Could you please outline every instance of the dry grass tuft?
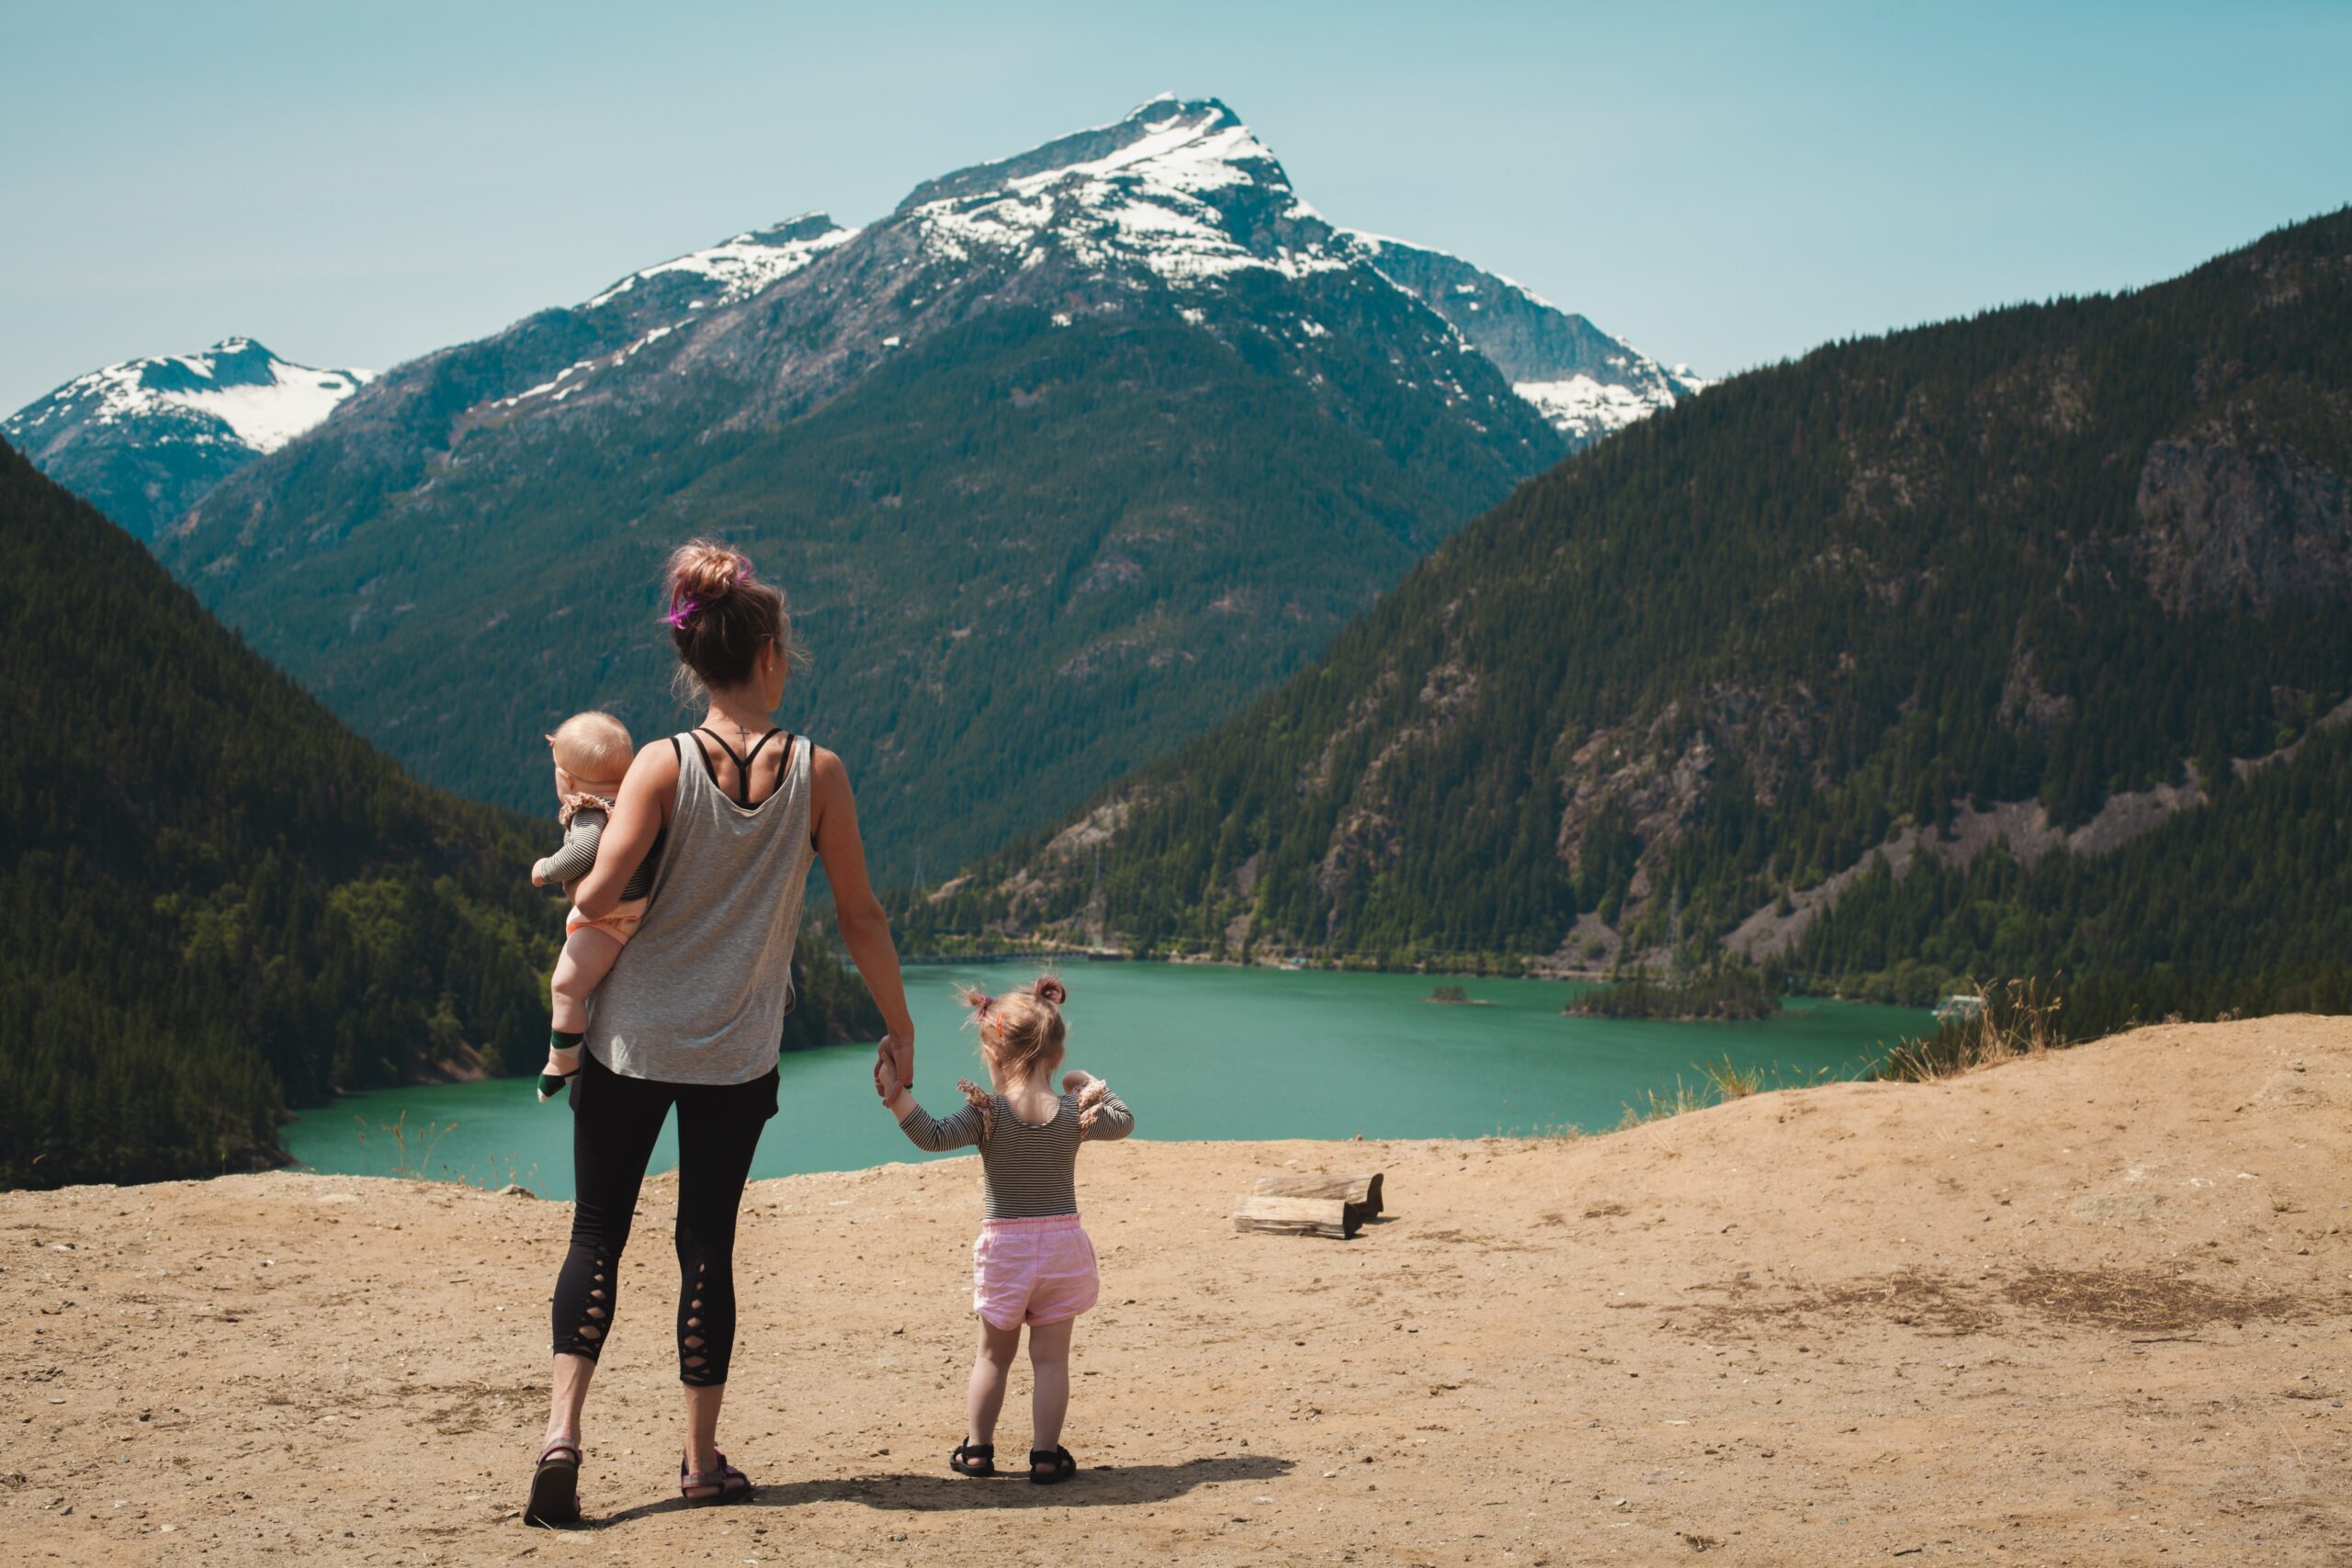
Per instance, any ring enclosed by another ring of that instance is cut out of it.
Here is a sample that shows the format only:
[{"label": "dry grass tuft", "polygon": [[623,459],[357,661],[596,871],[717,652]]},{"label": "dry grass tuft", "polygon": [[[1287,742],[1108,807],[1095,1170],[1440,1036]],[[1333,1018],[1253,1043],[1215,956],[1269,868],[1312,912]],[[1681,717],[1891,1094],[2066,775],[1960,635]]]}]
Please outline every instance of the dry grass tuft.
[{"label": "dry grass tuft", "polygon": [[1619,1124],[1619,1130],[1630,1129],[1646,1123],[1705,1108],[1710,1102],[1701,1090],[1685,1083],[1678,1073],[1672,1092],[1664,1096],[1654,1090],[1645,1091],[1644,1100],[1640,1104],[1627,1103]]},{"label": "dry grass tuft", "polygon": [[1714,1092],[1719,1101],[1725,1102],[1752,1096],[1765,1088],[1763,1071],[1754,1067],[1742,1068],[1726,1054],[1719,1063],[1702,1064],[1695,1069]]},{"label": "dry grass tuft", "polygon": [[2023,1057],[2040,1055],[2068,1043],[2056,1022],[2064,1001],[2054,989],[2039,979],[2021,979],[1990,987],[1979,984],[1973,988],[1978,1006],[1972,1014],[1946,1021],[1933,1035],[1895,1045],[1876,1075],[1883,1079],[1916,1082],[1934,1081]]}]

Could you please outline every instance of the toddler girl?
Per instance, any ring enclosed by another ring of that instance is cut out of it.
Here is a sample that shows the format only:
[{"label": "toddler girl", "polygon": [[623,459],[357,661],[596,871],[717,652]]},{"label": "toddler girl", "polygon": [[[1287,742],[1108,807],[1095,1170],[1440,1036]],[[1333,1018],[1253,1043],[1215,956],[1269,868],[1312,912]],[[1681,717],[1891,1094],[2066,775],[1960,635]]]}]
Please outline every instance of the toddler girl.
[{"label": "toddler girl", "polygon": [[986,1218],[974,1247],[974,1310],[980,1316],[979,1345],[968,1386],[968,1432],[949,1459],[952,1470],[968,1476],[995,1475],[992,1438],[1023,1325],[1027,1325],[1034,1384],[1030,1481],[1056,1484],[1077,1472],[1076,1461],[1058,1443],[1069,1393],[1069,1350],[1075,1318],[1094,1304],[1100,1292],[1096,1256],[1077,1213],[1073,1172],[1080,1142],[1125,1138],[1134,1128],[1133,1115],[1103,1081],[1076,1069],[1063,1077],[1058,1095],[1051,1088],[1052,1075],[1064,1057],[1065,1024],[1058,1008],[1068,995],[1062,981],[1047,976],[1002,998],[965,989],[995,1090],[993,1095],[965,1080],[967,1105],[946,1120],[934,1120],[913,1100],[886,1057],[876,1069],[876,1086],[910,1142],[935,1152],[978,1145],[981,1150]]},{"label": "toddler girl", "polygon": [[[564,845],[532,867],[533,886],[574,885],[594,863],[601,834],[636,750],[627,728],[612,715],[592,711],[569,717],[547,737],[553,757]],[[621,903],[609,916],[591,921],[575,908],[567,914],[566,939],[551,980],[551,1032],[548,1059],[538,1079],[537,1096],[544,1103],[580,1071],[579,1050],[588,1024],[588,1001],[635,931],[647,905],[656,855],[649,853],[623,891]]]}]

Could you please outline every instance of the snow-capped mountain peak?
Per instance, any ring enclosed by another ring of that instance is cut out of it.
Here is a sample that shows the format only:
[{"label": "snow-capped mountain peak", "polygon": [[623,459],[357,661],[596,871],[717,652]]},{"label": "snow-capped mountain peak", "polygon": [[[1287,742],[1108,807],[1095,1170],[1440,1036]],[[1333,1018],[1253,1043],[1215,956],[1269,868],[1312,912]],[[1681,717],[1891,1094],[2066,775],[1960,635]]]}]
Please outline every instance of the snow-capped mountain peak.
[{"label": "snow-capped mountain peak", "polygon": [[361,369],[317,369],[284,360],[250,337],[231,336],[196,354],[157,355],[114,364],[77,378],[19,411],[0,425],[13,441],[30,446],[71,424],[108,426],[171,413],[196,416],[181,434],[186,440],[233,442],[256,454],[274,451],[322,420],[377,372]]},{"label": "snow-capped mountain peak", "polygon": [[367,369],[320,369],[284,360],[251,338],[233,335],[197,353],[150,356],[114,364],[76,378],[0,422],[0,433],[47,473],[92,502],[127,529],[145,538],[173,520],[227,473],[259,456],[276,451],[314,426],[377,374]]},{"label": "snow-capped mountain peak", "polygon": [[[1297,197],[1278,158],[1238,116],[1219,100],[1162,95],[1114,121],[918,186],[889,220],[918,229],[922,259],[950,267],[992,262],[1025,270],[1055,254],[1084,270],[1144,278],[1186,293],[1216,287],[1238,274],[1264,270],[1290,278],[1357,270],[1384,278],[1436,313],[1455,339],[1495,362],[1519,396],[1573,442],[1581,445],[1666,407],[1705,385],[1685,370],[1672,371],[1521,286],[1442,252],[1333,225]],[[1199,310],[1184,305],[1180,313],[1197,323]]]},{"label": "snow-capped mountain peak", "polygon": [[859,231],[837,225],[824,211],[808,212],[765,229],[740,233],[719,243],[629,274],[583,303],[582,309],[595,310],[650,283],[683,285],[698,297],[683,301],[687,309],[715,309],[746,299],[807,264],[820,254],[854,238]]},{"label": "snow-capped mountain peak", "polygon": [[1180,288],[1197,285],[1238,270],[1265,267],[1293,276],[1347,265],[1329,251],[1329,228],[1296,197],[1278,159],[1240,118],[1220,101],[1164,96],[1139,106],[1120,120],[1056,140],[1026,153],[958,172],[919,186],[899,207],[898,217],[922,225],[924,253],[933,261],[961,262],[989,254],[1020,255],[1048,236],[1082,266],[1135,265]]}]

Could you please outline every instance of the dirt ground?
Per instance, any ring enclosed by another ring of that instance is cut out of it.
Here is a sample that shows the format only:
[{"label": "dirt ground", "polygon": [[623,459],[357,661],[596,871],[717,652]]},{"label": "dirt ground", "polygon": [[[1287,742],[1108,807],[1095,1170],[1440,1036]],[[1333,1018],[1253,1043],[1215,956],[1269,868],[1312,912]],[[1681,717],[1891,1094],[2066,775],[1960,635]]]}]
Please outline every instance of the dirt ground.
[{"label": "dirt ground", "polygon": [[[667,1183],[650,1188],[587,1432],[586,1530],[528,1529],[517,1514],[543,1414],[547,1291],[564,1243],[565,1206],[435,1184],[283,1175],[0,1197],[1,1559],[95,1564],[248,1562],[1367,1564],[1657,1562],[2352,1564],[2352,1020],[2287,1019],[2157,1029],[1932,1086],[1836,1085],[1760,1097],[1602,1138],[1458,1143],[1130,1144],[1088,1149],[1080,1181],[1106,1278],[1103,1304],[1079,1327],[1069,1445],[1087,1469],[1060,1489],[949,1475],[973,1331],[967,1312],[977,1171],[969,1160],[759,1182],[747,1200],[741,1282],[744,1317],[722,1443],[761,1485],[749,1505],[678,1507]],[[1262,1172],[1383,1168],[1391,1214],[1348,1243],[1234,1235],[1232,1200]],[[1016,1382],[999,1445],[1026,1448],[1025,1372]]]}]

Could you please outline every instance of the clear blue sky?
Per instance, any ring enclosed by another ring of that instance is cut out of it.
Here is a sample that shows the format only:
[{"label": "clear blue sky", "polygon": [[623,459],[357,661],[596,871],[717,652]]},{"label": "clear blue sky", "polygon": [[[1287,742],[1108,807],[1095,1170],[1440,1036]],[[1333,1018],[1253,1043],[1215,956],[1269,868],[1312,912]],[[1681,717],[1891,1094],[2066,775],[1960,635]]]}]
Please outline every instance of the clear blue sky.
[{"label": "clear blue sky", "polygon": [[1159,90],[1225,98],[1282,156],[1301,193],[1335,221],[1432,243],[1508,274],[1655,354],[1718,374],[1850,335],[2019,299],[2143,284],[2352,197],[2352,4],[2290,4],[1645,5],[1306,3],[825,5],[493,1],[300,4],[0,1],[0,411],[97,364],[246,333],[304,362],[379,367],[591,293],[624,271],[808,208],[855,223],[886,211],[919,179],[1114,118]]}]

